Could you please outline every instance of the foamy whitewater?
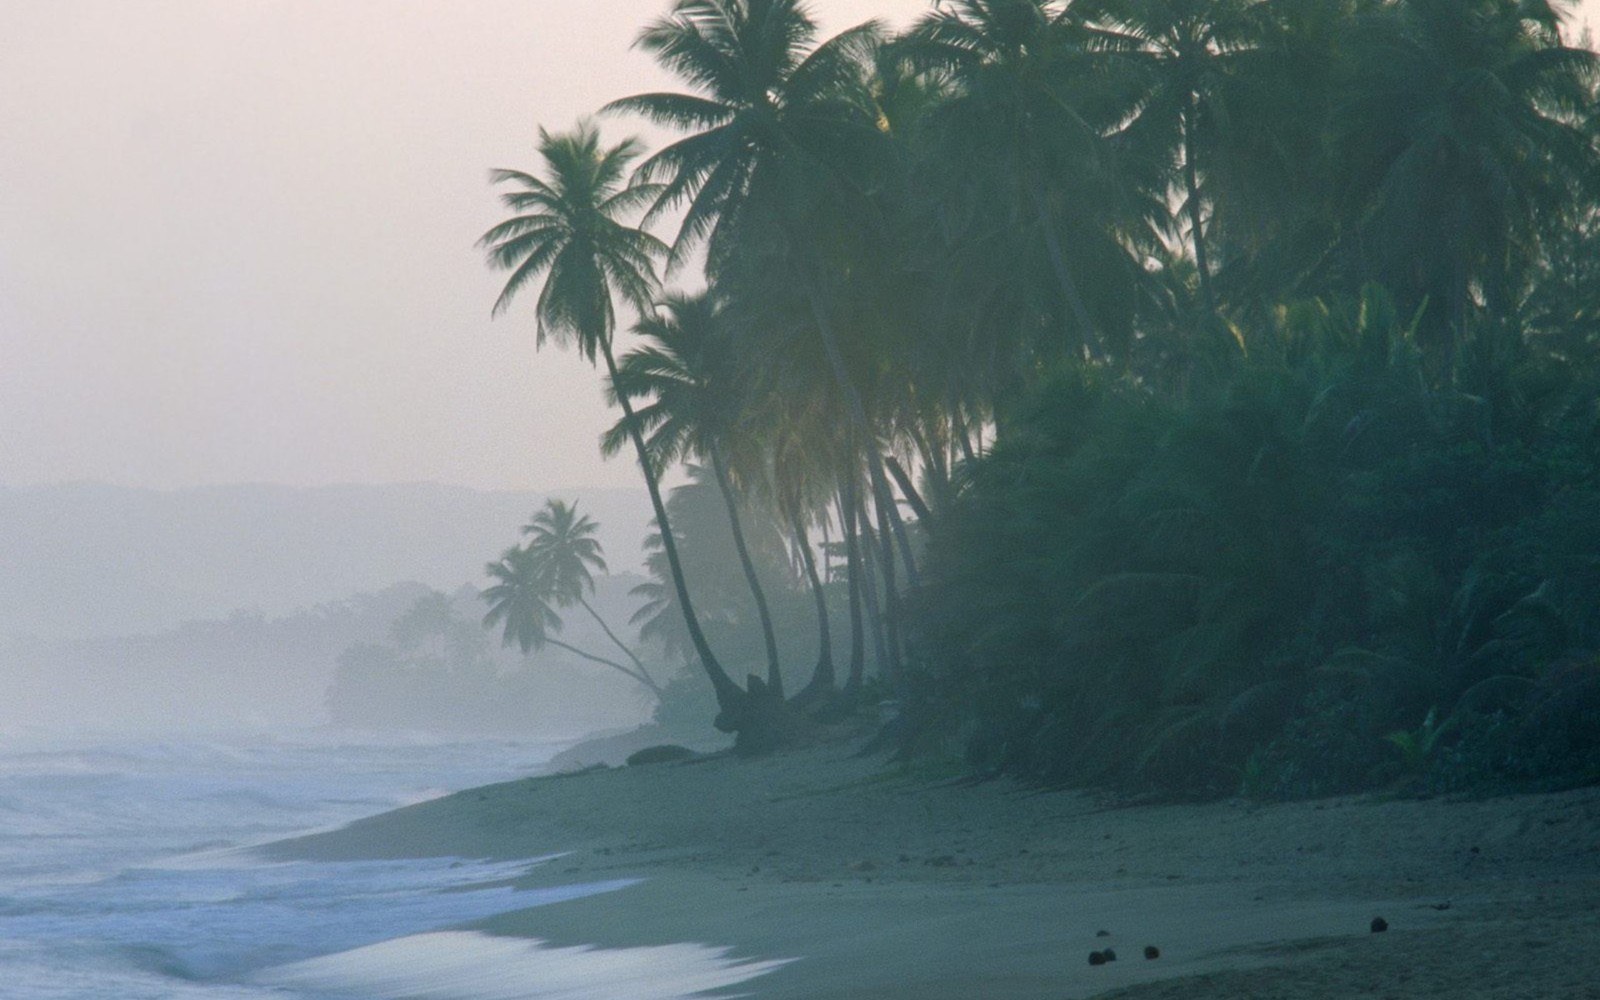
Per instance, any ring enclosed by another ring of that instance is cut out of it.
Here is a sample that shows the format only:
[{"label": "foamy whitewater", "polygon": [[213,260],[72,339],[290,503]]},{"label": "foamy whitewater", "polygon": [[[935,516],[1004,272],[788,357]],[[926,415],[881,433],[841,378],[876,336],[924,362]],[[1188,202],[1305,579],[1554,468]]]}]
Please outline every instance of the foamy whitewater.
[{"label": "foamy whitewater", "polygon": [[24,1000],[329,1000],[333,998],[427,997],[431,1000],[670,1000],[745,981],[775,965],[731,960],[723,948],[696,943],[624,951],[544,946],[457,929],[489,915],[599,892],[624,891],[629,882],[585,884],[531,892],[484,884],[523,873],[535,861],[506,864],[449,860],[264,864],[242,848],[314,829],[326,828],[452,790],[537,772],[561,744],[497,741],[378,740],[320,734],[234,739],[45,738],[0,734],[0,996]]}]

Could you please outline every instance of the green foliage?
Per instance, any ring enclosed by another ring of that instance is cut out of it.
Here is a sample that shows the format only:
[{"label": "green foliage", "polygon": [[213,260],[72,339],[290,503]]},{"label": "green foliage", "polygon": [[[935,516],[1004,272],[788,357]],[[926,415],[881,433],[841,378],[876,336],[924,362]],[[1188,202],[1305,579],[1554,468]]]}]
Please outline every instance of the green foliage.
[{"label": "green foliage", "polygon": [[[761,511],[776,507],[787,533],[854,523],[861,492],[868,525],[900,518],[884,466],[921,522],[900,539],[904,563],[854,561],[848,611],[870,610],[872,642],[917,731],[939,744],[959,733],[975,766],[1053,782],[1098,782],[1192,794],[1311,794],[1369,786],[1401,764],[1430,780],[1463,747],[1508,776],[1571,770],[1584,745],[1518,743],[1530,712],[1583,715],[1587,687],[1554,684],[1549,666],[1600,647],[1594,531],[1600,434],[1600,341],[1594,313],[1600,178],[1595,54],[1562,43],[1557,8],[1544,0],[1357,0],[1146,4],[1127,0],[951,0],[893,39],[874,21],[818,43],[815,22],[797,0],[677,0],[637,38],[685,88],[612,102],[681,134],[651,156],[632,143],[605,149],[590,126],[541,140],[545,177],[501,171],[513,217],[484,237],[491,262],[512,272],[500,304],[542,277],[537,329],[606,358],[624,418],[604,441],[613,452],[633,434],[663,531],[644,629],[699,657],[735,723],[741,701],[711,647],[725,650],[735,676],[753,667],[750,624],[760,620],[772,679],[796,581],[786,560],[751,552],[746,576],[774,605],[752,614],[707,526],[661,502],[655,474],[691,456],[710,463],[727,495],[723,513],[749,511],[751,550],[784,545]],[[660,242],[618,220],[634,210],[679,220],[669,266],[703,244],[708,293],[649,305]],[[634,307],[651,342],[614,367],[610,291]],[[1450,722],[1411,729],[1435,705]]]},{"label": "green foliage", "polygon": [[991,764],[1019,767],[1046,781],[1147,776],[1165,785],[1215,789],[1244,754],[1227,752],[1249,731],[1283,669],[1268,656],[1295,618],[1310,612],[1308,524],[1321,499],[1305,480],[1299,449],[1273,411],[1270,387],[1243,386],[1228,402],[1202,414],[1176,410],[1126,385],[1065,376],[1042,387],[989,458],[968,470],[968,481],[930,556],[936,581],[922,598],[919,617],[925,624],[925,679],[957,696],[951,704],[976,708],[978,729],[1001,733]]},{"label": "green foliage", "polygon": [[1386,735],[1384,739],[1396,748],[1404,774],[1408,776],[1419,775],[1427,768],[1441,737],[1454,728],[1455,719],[1448,719],[1441,723],[1437,719],[1436,710],[1431,708],[1423,721],[1417,728],[1410,730],[1397,730]]},{"label": "green foliage", "polygon": [[[1535,427],[1521,440],[1487,441],[1476,412],[1455,390],[1429,388],[1413,346],[1413,330],[1379,290],[1368,289],[1359,300],[1299,304],[1282,313],[1269,351],[1205,400],[1178,407],[1133,384],[1070,373],[1047,379],[1011,413],[993,453],[970,467],[929,556],[934,579],[917,601],[919,694],[929,715],[968,737],[973,764],[1052,782],[1097,782],[1183,794],[1318,795],[1358,789],[1401,776],[1432,782],[1473,713],[1511,712],[1500,775],[1507,781],[1583,772],[1588,686],[1552,683],[1549,665],[1600,636],[1600,545],[1595,464],[1578,457],[1559,428]],[[1566,735],[1535,739],[1529,722],[1539,711],[1564,721],[1541,728]]]}]

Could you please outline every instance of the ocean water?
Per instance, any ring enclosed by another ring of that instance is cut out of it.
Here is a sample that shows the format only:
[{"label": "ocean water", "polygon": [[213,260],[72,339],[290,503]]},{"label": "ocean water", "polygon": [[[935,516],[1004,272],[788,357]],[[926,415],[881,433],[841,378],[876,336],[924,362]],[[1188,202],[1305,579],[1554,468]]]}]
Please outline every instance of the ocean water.
[{"label": "ocean water", "polygon": [[438,1000],[669,1000],[746,981],[776,964],[733,961],[715,944],[689,943],[654,949],[559,949],[460,930],[460,925],[489,915],[599,892],[626,891],[628,881],[572,885],[532,893],[492,884],[525,871],[539,860],[495,864],[467,859],[265,864],[248,847],[345,822],[457,789],[537,772],[562,743],[377,739],[321,732],[228,739],[0,735],[0,995],[10,1000],[293,1000],[410,997]]}]

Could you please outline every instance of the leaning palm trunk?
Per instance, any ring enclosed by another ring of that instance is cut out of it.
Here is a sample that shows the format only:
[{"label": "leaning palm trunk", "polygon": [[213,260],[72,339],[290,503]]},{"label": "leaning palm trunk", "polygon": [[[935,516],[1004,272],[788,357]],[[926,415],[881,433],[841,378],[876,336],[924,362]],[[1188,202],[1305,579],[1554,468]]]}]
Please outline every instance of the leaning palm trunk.
[{"label": "leaning palm trunk", "polygon": [[[616,396],[624,414],[629,435],[635,446],[659,530],[663,551],[667,558],[674,588],[691,642],[713,686],[720,710],[715,725],[724,732],[734,732],[742,727],[749,697],[731,678],[712,652],[693,607],[667,513],[643,438],[638,428],[631,403],[625,393]],[[607,339],[600,344],[612,385],[617,383],[617,369],[610,343]]]},{"label": "leaning palm trunk", "polygon": [[959,404],[952,409],[952,418],[956,424],[953,430],[953,435],[965,461],[970,464],[975,462],[977,457],[976,450],[971,439],[968,424],[963,416]]},{"label": "leaning palm trunk", "polygon": [[889,521],[889,512],[880,501],[875,505],[878,518],[878,548],[874,551],[879,557],[885,608],[884,631],[888,652],[885,678],[891,689],[897,687],[901,673],[902,658],[901,623],[901,603],[895,563],[895,543]]},{"label": "leaning palm trunk", "polygon": [[748,550],[737,502],[720,448],[714,444],[709,450],[715,478],[726,505],[734,544],[744,574],[755,603],[763,636],[767,661],[767,685],[775,696],[782,697],[783,685],[774,627],[765,593]]},{"label": "leaning palm trunk", "polygon": [[859,545],[863,573],[862,592],[874,648],[875,664],[880,676],[886,678],[894,674],[895,666],[890,640],[888,617],[879,584],[882,562],[880,541],[870,522],[870,515],[864,502],[858,497],[857,524],[860,538]]},{"label": "leaning palm trunk", "polygon": [[616,661],[590,653],[562,641],[546,636],[543,640],[545,644],[559,648],[590,661],[610,667],[621,672],[637,682],[647,687],[659,699],[664,691],[645,673],[635,671]]},{"label": "leaning palm trunk", "polygon": [[580,593],[576,599],[610,640],[629,658],[640,677],[641,681],[659,694],[660,690],[637,655],[618,637],[599,614]]},{"label": "leaning palm trunk", "polygon": [[1063,294],[1080,328],[1083,345],[1088,351],[1092,360],[1104,361],[1106,356],[1098,331],[1085,305],[1065,259],[1065,254],[1055,229],[1047,198],[1041,183],[1036,180],[1030,189],[1052,267]]},{"label": "leaning palm trunk", "polygon": [[1197,109],[1191,94],[1189,113],[1183,124],[1184,174],[1199,285],[1206,310],[1210,313],[1216,313],[1216,302],[1212,290],[1208,257],[1203,228],[1197,169],[1193,136],[1193,122]]},{"label": "leaning palm trunk", "polygon": [[[807,291],[807,300],[830,368],[836,383],[845,399],[848,415],[866,445],[864,449],[867,457],[870,482],[875,500],[881,508],[893,509],[892,493],[881,457],[872,442],[873,436],[863,402],[846,368],[831,324],[819,300],[814,283]],[[905,548],[909,579],[914,587],[917,583],[917,571],[908,542],[904,537],[902,525],[900,535]],[[895,511],[891,516],[898,521],[898,515]]]},{"label": "leaning palm trunk", "polygon": [[[875,492],[874,500],[882,515],[885,537],[893,542],[888,553],[891,558],[897,545],[906,569],[908,586],[914,589],[920,585],[920,576],[909,534],[892,490],[888,489],[886,479],[884,491]],[[903,480],[896,478],[907,492],[907,500],[919,513],[919,517],[927,513],[927,509],[907,478]],[[898,463],[891,457],[884,461],[886,469],[897,467]],[[925,530],[931,524],[931,516],[924,523]]]},{"label": "leaning palm trunk", "polygon": [[926,502],[917,490],[910,476],[895,457],[889,456],[885,461],[887,469],[900,487],[902,493],[926,531],[933,525],[933,516]]},{"label": "leaning palm trunk", "polygon": [[864,676],[865,644],[865,623],[863,613],[863,565],[858,528],[858,508],[854,478],[855,471],[847,466],[839,502],[846,556],[847,590],[851,630],[850,658],[845,689],[847,695],[853,697],[862,687]]},{"label": "leaning palm trunk", "polygon": [[813,597],[818,620],[819,648],[817,660],[812,679],[796,697],[799,702],[808,703],[832,693],[835,687],[835,668],[832,653],[831,629],[825,593],[802,516],[792,508],[789,513],[791,529],[800,553],[803,566]]},{"label": "leaning palm trunk", "polygon": [[[925,485],[934,500],[934,504],[942,506],[948,502],[950,437],[949,421],[945,420],[944,425],[937,428],[937,438],[915,424],[910,427],[910,435],[922,460]],[[921,511],[917,511],[917,503],[923,499],[915,495],[917,491],[912,488],[907,494],[907,500],[921,519],[930,505],[924,504]],[[902,478],[902,473],[895,473],[896,479],[904,488],[910,478]],[[894,466],[889,470],[894,474]],[[929,516],[928,525],[933,520]]]}]

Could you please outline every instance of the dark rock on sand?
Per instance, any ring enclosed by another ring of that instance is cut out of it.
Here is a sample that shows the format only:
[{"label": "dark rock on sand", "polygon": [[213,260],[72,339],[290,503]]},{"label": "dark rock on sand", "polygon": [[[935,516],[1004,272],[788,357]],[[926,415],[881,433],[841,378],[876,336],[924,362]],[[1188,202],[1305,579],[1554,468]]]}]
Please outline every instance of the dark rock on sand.
[{"label": "dark rock on sand", "polygon": [[1154,960],[1160,958],[1160,952],[1159,948],[1153,945],[1148,945],[1143,949],[1143,953],[1146,960]]},{"label": "dark rock on sand", "polygon": [[694,751],[680,745],[666,744],[644,748],[633,753],[626,758],[627,765],[632,766],[677,762],[695,756]]},{"label": "dark rock on sand", "polygon": [[1370,927],[1371,933],[1381,933],[1387,931],[1389,927],[1388,922],[1380,916],[1374,918],[1371,922]]}]

